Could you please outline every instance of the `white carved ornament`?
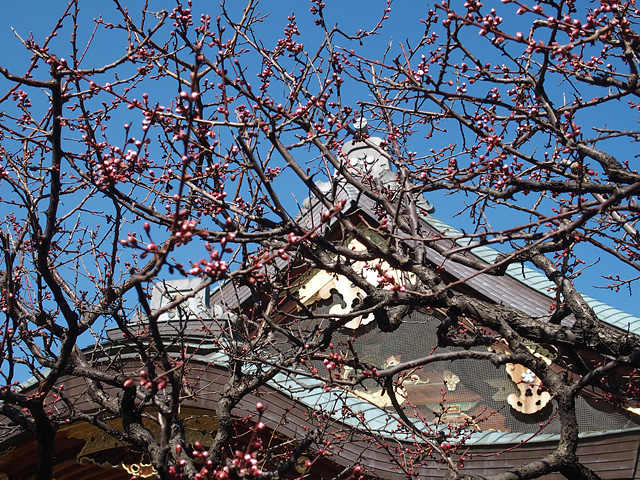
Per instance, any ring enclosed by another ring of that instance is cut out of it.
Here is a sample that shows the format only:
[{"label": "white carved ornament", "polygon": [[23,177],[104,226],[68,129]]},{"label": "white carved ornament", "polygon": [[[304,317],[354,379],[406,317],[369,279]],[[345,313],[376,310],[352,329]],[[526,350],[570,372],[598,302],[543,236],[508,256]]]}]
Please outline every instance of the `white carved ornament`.
[{"label": "white carved ornament", "polygon": [[[332,305],[328,313],[337,315],[350,313],[353,307],[362,302],[366,295],[364,291],[350,282],[346,277],[324,271],[319,271],[308,280],[298,291],[300,300],[306,307],[320,300],[327,299],[331,296],[331,290],[335,289],[342,297],[345,307],[339,304]],[[406,285],[407,274],[391,268],[386,262],[379,260],[368,262],[359,261],[352,264],[352,268],[360,273],[364,280],[375,286],[380,285],[384,280],[379,273],[384,272],[396,285]],[[355,329],[371,322],[374,318],[372,314],[356,317],[347,323],[345,327]],[[352,240],[349,244],[349,248],[355,251],[362,251],[366,249],[358,240]],[[386,284],[383,288],[391,288],[391,284]]]},{"label": "white carved ornament", "polygon": [[[511,407],[520,412],[526,414],[533,414],[543,409],[551,401],[551,396],[535,373],[526,367],[520,364],[506,363],[506,370],[519,392],[508,395],[507,401]],[[509,355],[512,353],[504,343],[499,343],[489,347],[489,350],[496,353]],[[544,360],[546,364],[551,364],[551,360],[534,351],[531,347],[526,347],[536,356]]]}]

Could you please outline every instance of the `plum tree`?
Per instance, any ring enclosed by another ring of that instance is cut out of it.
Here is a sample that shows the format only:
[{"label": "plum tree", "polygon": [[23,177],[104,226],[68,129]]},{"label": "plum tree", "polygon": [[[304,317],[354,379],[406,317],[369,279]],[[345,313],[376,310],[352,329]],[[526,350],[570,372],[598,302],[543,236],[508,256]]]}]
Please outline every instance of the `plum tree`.
[{"label": "plum tree", "polygon": [[[315,427],[275,456],[260,441],[265,405],[257,405],[244,448],[237,447],[237,407],[281,375],[305,375],[342,400],[363,385],[378,389],[414,441],[411,459],[398,468],[409,478],[418,478],[421,466],[440,461],[455,478],[473,478],[464,474],[464,440],[474,416],[447,432],[428,428],[405,412],[402,382],[427,382],[415,372],[437,361],[474,361],[524,366],[552,401],[560,432],[557,447],[543,459],[508,469],[497,478],[534,478],[557,471],[569,478],[599,478],[577,456],[576,399],[588,388],[621,409],[636,406],[640,336],[602,321],[574,284],[592,271],[605,278],[605,289],[629,291],[640,277],[639,178],[631,153],[637,140],[639,15],[634,2],[610,0],[582,6],[571,0],[509,1],[490,7],[478,1],[443,2],[411,19],[393,15],[390,0],[370,9],[379,16],[333,21],[333,6],[315,0],[284,19],[260,11],[272,7],[250,0],[241,8],[223,1],[214,13],[194,0],[130,9],[115,0],[89,23],[82,14],[97,7],[72,0],[44,40],[32,35],[19,37],[30,60],[26,71],[0,65],[6,91],[0,99],[0,168],[2,223],[2,385],[0,392],[5,437],[20,429],[32,433],[38,442],[36,479],[53,478],[56,432],[67,423],[85,421],[140,450],[161,478],[282,478],[309,473],[320,459],[350,440],[343,429],[328,431],[318,416]],[[189,444],[180,407],[193,396],[194,357],[205,343],[224,353],[227,377],[215,394],[217,427],[209,445]],[[392,335],[416,312],[427,312],[439,324],[433,351],[418,358],[375,365],[358,355],[355,329],[366,326]],[[525,266],[550,281],[545,315],[471,292],[469,282],[477,277],[502,279]],[[186,310],[192,298],[215,286],[228,295],[223,329],[203,323],[192,332]],[[328,298],[299,292],[312,273],[343,281],[357,293],[338,310],[321,304]],[[151,309],[148,298],[172,275],[192,279],[192,290]],[[434,228],[424,195],[434,204],[454,204],[464,231]],[[105,347],[105,328],[116,328],[126,343],[126,351]],[[374,475],[356,459],[345,466],[341,478]],[[84,403],[62,388],[71,378],[86,386]],[[177,308],[180,327],[168,337],[163,320]],[[454,391],[461,378],[447,370],[442,391]],[[371,434],[370,443],[380,445],[398,462],[386,437]],[[548,363],[530,345],[554,349],[557,361]],[[492,259],[474,254],[479,247],[497,249]],[[444,265],[459,265],[465,273],[455,277]],[[388,30],[401,31],[401,41],[389,40]],[[34,377],[37,386],[26,389],[25,378]],[[352,209],[355,194],[366,208]],[[195,330],[201,346],[189,347]]]}]

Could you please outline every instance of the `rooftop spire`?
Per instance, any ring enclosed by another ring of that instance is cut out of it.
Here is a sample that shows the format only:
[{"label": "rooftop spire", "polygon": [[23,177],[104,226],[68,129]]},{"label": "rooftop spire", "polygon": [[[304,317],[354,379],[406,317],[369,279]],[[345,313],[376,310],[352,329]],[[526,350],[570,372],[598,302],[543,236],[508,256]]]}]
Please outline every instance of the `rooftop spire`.
[{"label": "rooftop spire", "polygon": [[353,121],[353,126],[356,131],[356,136],[368,135],[368,123],[365,117],[359,117]]}]

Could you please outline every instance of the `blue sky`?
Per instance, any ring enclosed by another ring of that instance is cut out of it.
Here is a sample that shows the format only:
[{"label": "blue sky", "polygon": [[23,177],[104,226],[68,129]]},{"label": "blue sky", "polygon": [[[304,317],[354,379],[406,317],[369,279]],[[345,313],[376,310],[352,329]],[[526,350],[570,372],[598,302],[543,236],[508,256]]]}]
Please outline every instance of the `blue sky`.
[{"label": "blue sky", "polygon": [[[29,57],[9,27],[13,27],[25,39],[32,31],[36,42],[41,43],[51,30],[60,14],[66,6],[66,2],[39,0],[26,0],[20,3],[20,11],[25,14],[6,15],[0,18],[0,40],[4,48],[0,52],[0,63],[15,73],[22,73],[28,64]],[[422,33],[423,28],[420,20],[426,13],[429,3],[421,0],[398,0],[392,6],[391,17],[377,37],[368,41],[366,51],[371,57],[381,55],[389,42],[404,42],[407,37],[414,38]],[[295,11],[302,34],[301,38],[309,49],[317,39],[317,30],[312,25],[313,18],[307,13],[312,2],[300,0],[262,2],[261,11],[268,15],[261,26],[261,37],[267,44],[278,38],[287,22],[286,16]],[[380,18],[386,2],[378,0],[351,0],[342,2],[327,0],[326,15],[327,23],[340,22],[346,30],[370,29]],[[593,283],[604,283],[597,278],[599,269],[596,265],[589,274],[579,279],[579,288],[584,292],[622,309],[634,313],[636,301],[625,292],[616,293],[592,288]],[[436,208],[436,216],[457,227],[470,229],[469,220],[463,216],[455,217],[464,199],[458,196],[444,197],[438,194],[428,199]],[[92,19],[102,13],[105,19],[115,18],[113,5],[109,2],[94,2],[86,1],[81,4],[79,37],[87,39],[94,29]],[[88,66],[94,66],[118,57],[124,45],[115,43],[112,38],[99,31],[87,57]],[[628,109],[622,104],[619,111],[614,108],[610,111],[611,121],[627,122]],[[52,51],[68,51],[68,38],[61,34],[52,44]],[[417,151],[427,151],[433,144],[416,135],[411,148]],[[152,1],[152,7],[156,10],[164,7],[171,9],[175,2],[163,1]],[[144,3],[138,0],[126,2],[126,6],[133,12]],[[495,219],[498,225],[510,225],[511,217],[499,217]],[[295,194],[299,201],[306,196],[306,192],[302,191]],[[9,85],[2,79],[0,86],[4,92]],[[196,0],[196,9],[205,3]],[[217,2],[210,2],[206,5],[213,5],[217,11]],[[234,1],[234,8],[242,3]],[[592,256],[590,252],[585,252],[586,257]],[[598,260],[595,256],[589,261]]]}]

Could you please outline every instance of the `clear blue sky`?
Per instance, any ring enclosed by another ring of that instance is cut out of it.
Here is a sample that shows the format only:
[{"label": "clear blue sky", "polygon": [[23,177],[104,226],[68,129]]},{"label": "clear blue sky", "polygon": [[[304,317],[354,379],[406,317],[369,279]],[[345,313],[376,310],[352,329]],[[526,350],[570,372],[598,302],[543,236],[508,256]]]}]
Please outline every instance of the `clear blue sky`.
[{"label": "clear blue sky", "polygon": [[[11,30],[11,26],[25,39],[32,31],[36,42],[41,43],[51,30],[59,15],[66,6],[66,2],[47,0],[24,0],[20,5],[19,13],[5,15],[0,18],[0,37],[3,47],[0,53],[0,63],[15,73],[22,73],[28,64],[29,56]],[[426,13],[429,3],[421,0],[396,0],[392,8],[391,19],[380,32],[380,36],[368,43],[367,51],[370,56],[381,56],[391,37],[395,43],[417,37],[422,33],[422,25],[419,21]],[[312,18],[308,13],[311,2],[300,0],[262,2],[261,12],[270,14],[263,24],[263,37],[267,43],[280,35],[285,24],[287,15],[295,10],[302,33],[302,41],[311,46],[315,37],[305,37],[306,31],[315,35],[318,31],[311,26]],[[339,22],[352,31],[371,28],[379,19],[386,2],[378,0],[350,0],[342,2],[327,0],[327,23]],[[591,288],[594,283],[604,283],[598,280],[598,266],[588,275],[579,280],[579,286],[582,291],[631,313],[637,313],[636,300],[625,292],[616,293]],[[102,13],[107,18],[116,18],[113,5],[109,2],[84,1],[81,5],[80,37],[87,39],[93,30],[92,19]],[[460,197],[443,197],[435,195],[428,200],[436,207],[436,216],[457,227],[470,228],[468,218],[452,216],[459,211]],[[122,53],[117,50],[125,46],[112,43],[104,33],[100,33],[91,48],[88,60],[93,65],[116,58]],[[62,35],[54,41],[52,51],[68,50],[68,38]],[[415,137],[412,148],[417,151],[425,151],[432,146],[420,137]],[[174,3],[169,1],[153,1],[151,7],[155,10],[166,8],[171,9]],[[125,2],[132,12],[144,3],[138,0]],[[196,10],[202,4],[211,5],[217,10],[217,2],[202,2],[195,0]],[[0,86],[4,93],[8,84],[2,80]],[[234,8],[245,3],[233,1]],[[297,198],[302,199],[306,194],[302,191]],[[509,223],[509,218],[502,218],[503,223]],[[218,11],[212,11],[213,17]],[[625,116],[618,115],[619,120]]]}]

